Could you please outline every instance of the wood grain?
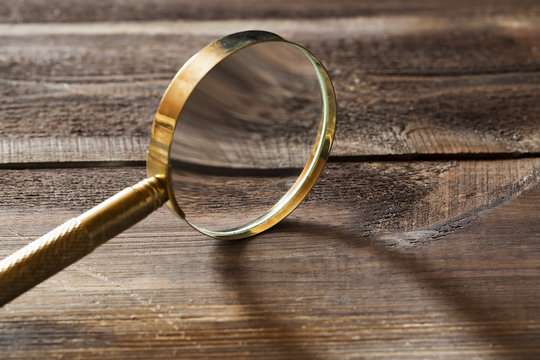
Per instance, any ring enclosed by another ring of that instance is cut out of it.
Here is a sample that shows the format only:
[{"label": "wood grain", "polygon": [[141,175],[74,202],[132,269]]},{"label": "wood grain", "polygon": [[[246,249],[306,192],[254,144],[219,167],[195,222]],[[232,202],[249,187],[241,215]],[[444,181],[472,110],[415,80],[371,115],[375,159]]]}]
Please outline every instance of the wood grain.
[{"label": "wood grain", "polygon": [[14,137],[0,138],[0,167],[12,167],[26,168],[36,166],[60,166],[74,163],[80,166],[94,166],[104,163],[110,164],[129,161],[145,161],[145,155],[147,150],[149,139],[144,137],[114,137],[104,136],[82,137],[72,136],[74,137]]},{"label": "wood grain", "polygon": [[[81,261],[0,310],[0,352],[3,358],[29,358],[78,355],[87,358],[203,357],[208,358],[281,358],[291,356],[309,359],[380,357],[456,359],[470,357],[534,359],[540,353],[539,308],[537,301],[540,289],[537,218],[540,213],[540,161],[533,159],[520,160],[411,163],[331,164],[309,198],[282,225],[252,240],[239,242],[219,242],[197,234],[164,209],[105,245]],[[2,255],[112,193],[144,174],[142,167],[126,167],[112,173],[107,169],[2,170],[6,196],[0,207]],[[18,179],[24,179],[24,186],[17,186]]]},{"label": "wood grain", "polygon": [[374,2],[360,2],[352,0],[341,0],[339,4],[320,1],[299,0],[293,3],[280,1],[265,3],[253,0],[232,0],[224,4],[215,0],[202,2],[163,0],[145,0],[134,3],[120,0],[112,1],[97,0],[90,3],[83,1],[53,0],[45,3],[35,0],[7,0],[2,3],[0,22],[60,22],[164,19],[228,19],[282,17],[298,18],[303,17],[312,18],[323,17],[365,15],[414,13],[429,14],[448,14],[453,16],[476,13],[500,14],[522,12],[538,12],[540,8],[537,2],[530,0],[513,1],[505,0],[489,1],[485,0],[470,2],[462,0],[456,1],[440,0],[427,2],[418,0],[403,2],[395,0],[386,0]]},{"label": "wood grain", "polygon": [[[354,215],[348,222],[356,226],[354,230],[361,232],[379,231],[402,232],[428,228],[432,225],[448,221],[474,220],[475,214],[503,202],[536,184],[540,176],[540,159],[515,160],[411,162],[339,163],[328,164],[320,180],[304,202],[318,204],[330,203],[336,215],[348,217]],[[0,202],[0,208],[45,211],[70,211],[75,215],[96,205],[126,187],[134,184],[145,177],[146,173],[144,166],[131,167],[106,168],[83,168],[4,170],[0,171],[0,180],[3,185],[3,196]],[[213,202],[194,210],[205,213],[204,206],[223,206],[218,197]],[[315,213],[309,217],[315,219],[319,215]],[[33,236],[41,234],[34,231]]]},{"label": "wood grain", "polygon": [[[333,77],[338,95],[339,119],[338,135],[333,154],[340,156],[494,153],[537,154],[540,148],[539,109],[540,30],[538,17],[532,15],[513,18],[479,16],[455,21],[444,18],[427,18],[427,25],[421,25],[420,18],[381,18],[377,20],[333,21],[332,26],[345,33],[322,31],[316,27],[302,33],[303,27],[276,20],[270,23],[277,30],[281,29],[322,57]],[[193,35],[169,34],[152,35],[155,23],[137,24],[138,34],[114,33],[110,35],[85,35],[86,25],[68,25],[83,32],[79,35],[64,33],[54,35],[40,34],[24,35],[30,28],[23,26],[21,34],[0,36],[3,55],[0,66],[3,77],[0,132],[4,143],[12,138],[26,137],[30,146],[39,149],[27,160],[34,162],[101,160],[101,156],[77,147],[81,141],[64,139],[83,137],[88,144],[98,137],[93,146],[98,149],[106,136],[115,160],[144,161],[144,148],[139,145],[147,140],[153,116],[165,87],[181,64],[195,52],[218,35],[205,33],[204,21],[200,25],[202,33]],[[36,137],[59,138],[58,143],[65,147],[63,158],[55,157]],[[20,161],[25,157],[19,153],[7,152],[4,161]],[[379,26],[378,31],[368,32],[378,23],[399,25]],[[102,23],[97,28],[107,31],[109,25]]]},{"label": "wood grain", "polygon": [[[191,55],[216,38],[237,31],[262,27],[306,46],[323,59],[334,80],[339,106],[337,138],[329,164],[308,198],[282,224],[246,242],[222,242],[200,235],[164,208],[0,310],[0,359],[80,358],[89,359],[201,359],[540,359],[540,225],[540,4],[532,0],[428,1],[300,1],[292,2],[148,0],[136,1],[5,0],[0,5],[0,257],[6,256],[59,224],[145,177],[144,159],[151,122],[162,93],[175,72]],[[191,210],[208,219],[206,207],[226,208],[219,198]]]}]

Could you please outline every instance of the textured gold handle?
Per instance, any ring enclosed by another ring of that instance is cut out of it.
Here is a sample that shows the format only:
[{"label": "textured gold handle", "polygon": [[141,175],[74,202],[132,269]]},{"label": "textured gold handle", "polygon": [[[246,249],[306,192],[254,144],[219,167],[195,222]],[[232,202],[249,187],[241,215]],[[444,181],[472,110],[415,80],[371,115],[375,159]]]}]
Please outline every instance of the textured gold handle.
[{"label": "textured gold handle", "polygon": [[0,307],[44,280],[93,251],[98,246],[141,220],[165,203],[168,198],[164,183],[159,178],[154,177],[144,180],[131,187],[125,189],[94,208],[79,216],[68,221],[4,259],[0,263]]}]

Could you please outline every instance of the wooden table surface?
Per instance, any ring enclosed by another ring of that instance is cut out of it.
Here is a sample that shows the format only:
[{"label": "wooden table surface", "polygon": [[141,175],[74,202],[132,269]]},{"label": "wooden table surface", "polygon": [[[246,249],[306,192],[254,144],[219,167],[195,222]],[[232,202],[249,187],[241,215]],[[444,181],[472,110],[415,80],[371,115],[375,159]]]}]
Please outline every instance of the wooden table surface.
[{"label": "wooden table surface", "polygon": [[0,5],[0,254],[1,258],[145,176],[145,153],[154,113],[164,89],[179,67],[196,51],[221,35],[253,28],[272,30],[315,51],[327,66],[335,82],[339,108],[337,137],[332,157],[311,194],[293,214],[274,229],[248,241],[224,242],[200,236],[164,208],[0,310],[0,359],[60,358],[107,359],[189,358],[422,359],[539,359],[540,353],[540,2],[531,0],[343,1],[191,1],[155,0],[127,1],[4,0]]}]

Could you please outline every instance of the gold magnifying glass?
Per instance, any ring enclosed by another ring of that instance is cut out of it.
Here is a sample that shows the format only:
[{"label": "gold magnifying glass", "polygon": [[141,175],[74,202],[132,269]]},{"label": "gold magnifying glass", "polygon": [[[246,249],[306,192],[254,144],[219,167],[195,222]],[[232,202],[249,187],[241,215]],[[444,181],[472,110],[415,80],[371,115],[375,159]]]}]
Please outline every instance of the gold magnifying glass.
[{"label": "gold magnifying glass", "polygon": [[199,232],[220,239],[239,239],[255,235],[275,225],[293,211],[310,191],[328,158],[334,137],[336,118],[336,98],[329,75],[318,58],[301,46],[266,31],[247,31],[226,36],[199,51],[180,69],[165,91],[154,120],[147,159],[147,179],[127,188],[83,214],[70,220],[4,259],[0,263],[0,305],[3,305],[89,253],[100,245],[141,220],[164,204]]}]

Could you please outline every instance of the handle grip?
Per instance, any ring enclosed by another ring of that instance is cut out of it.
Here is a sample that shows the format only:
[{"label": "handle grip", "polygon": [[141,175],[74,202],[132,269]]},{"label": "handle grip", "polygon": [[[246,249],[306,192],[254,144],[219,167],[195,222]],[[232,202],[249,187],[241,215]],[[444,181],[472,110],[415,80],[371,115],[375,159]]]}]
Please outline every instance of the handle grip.
[{"label": "handle grip", "polygon": [[135,185],[127,188],[81,215],[68,221],[4,259],[0,263],[0,306],[2,306],[64,268],[83,257],[108,240],[143,219],[165,203],[168,199],[166,188],[161,179],[157,177],[153,177],[141,181]]}]

